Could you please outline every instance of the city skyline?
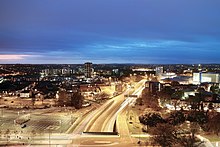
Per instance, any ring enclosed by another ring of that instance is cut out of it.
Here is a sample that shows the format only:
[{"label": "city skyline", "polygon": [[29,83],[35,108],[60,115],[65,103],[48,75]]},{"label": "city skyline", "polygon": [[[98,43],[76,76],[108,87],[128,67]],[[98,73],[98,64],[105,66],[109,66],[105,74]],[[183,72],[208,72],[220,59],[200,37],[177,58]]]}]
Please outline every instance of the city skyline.
[{"label": "city skyline", "polygon": [[158,0],[158,1],[148,0],[150,1],[120,0],[104,1],[100,0],[86,1],[88,2],[66,0],[61,2],[57,0],[36,1],[22,0],[18,1],[8,0],[1,0],[0,5],[0,64],[6,64],[20,63],[27,64],[58,64],[69,64],[82,63],[89,61],[96,63],[121,63],[166,64],[175,63],[173,64],[184,63],[190,64],[205,63],[220,63],[218,56],[220,52],[219,48],[220,44],[220,33],[219,29],[220,23],[220,8],[219,10],[220,3],[218,0],[208,1],[203,0],[197,1],[177,1],[173,0],[169,1]]}]

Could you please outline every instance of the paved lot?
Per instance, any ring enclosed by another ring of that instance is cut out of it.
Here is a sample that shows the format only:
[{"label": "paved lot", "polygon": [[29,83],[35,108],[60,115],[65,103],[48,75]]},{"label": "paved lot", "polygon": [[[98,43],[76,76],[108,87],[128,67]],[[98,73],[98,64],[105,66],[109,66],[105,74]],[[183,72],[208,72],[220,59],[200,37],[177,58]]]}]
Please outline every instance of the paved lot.
[{"label": "paved lot", "polygon": [[11,133],[16,132],[30,133],[33,131],[37,133],[49,133],[47,132],[56,133],[64,133],[68,130],[71,125],[76,119],[72,114],[59,114],[61,115],[53,114],[31,114],[30,121],[26,122],[26,127],[22,128],[20,127],[23,126],[15,123],[14,124],[14,120],[15,120],[19,117],[28,113],[30,112],[19,112],[19,114],[18,115],[18,111],[7,110],[3,110],[3,116],[1,113],[0,118],[0,129],[3,133],[8,129],[9,129]]}]

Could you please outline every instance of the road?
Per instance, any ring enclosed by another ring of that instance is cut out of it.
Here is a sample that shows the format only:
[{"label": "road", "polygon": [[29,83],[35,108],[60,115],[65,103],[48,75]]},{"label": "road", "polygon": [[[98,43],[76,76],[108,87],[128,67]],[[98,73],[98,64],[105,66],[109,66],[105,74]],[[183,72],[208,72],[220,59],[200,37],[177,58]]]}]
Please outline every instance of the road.
[{"label": "road", "polygon": [[[24,132],[27,128],[27,134],[23,133],[22,138],[16,138],[18,134],[11,133],[15,137],[10,138],[10,143],[17,142],[25,142],[25,144],[31,144],[36,146],[53,144],[54,145],[64,145],[70,144],[70,146],[120,146],[126,146],[126,144],[131,143],[130,137],[126,139],[126,136],[130,136],[124,124],[126,123],[124,120],[126,110],[126,106],[130,104],[135,101],[135,98],[125,98],[124,95],[126,95],[131,91],[136,91],[132,94],[138,94],[141,90],[142,85],[144,84],[145,80],[143,80],[136,84],[135,89],[128,89],[120,95],[117,96],[108,101],[98,108],[85,115],[83,115],[73,122],[73,126],[75,126],[74,131],[70,134],[60,133],[67,129],[70,125],[72,119],[70,116],[62,117],[61,116],[39,115],[35,114],[27,124],[28,127],[24,129]],[[118,126],[122,127],[117,127],[117,131],[123,135],[123,139],[119,136],[92,136],[82,135],[82,132],[86,131],[103,132],[112,132],[114,127],[115,122],[118,117],[117,116],[122,113],[123,114],[122,118],[124,122],[123,123],[119,122]],[[5,121],[2,126],[5,125],[8,119],[14,120],[19,114],[13,113],[6,114],[4,111],[4,116]],[[29,128],[42,131],[42,135],[36,135],[30,138],[30,132]],[[6,142],[5,137],[3,137],[1,141]],[[55,132],[51,131],[51,129],[55,129]],[[62,122],[55,120],[61,120],[62,118]],[[46,132],[42,130],[47,130]],[[53,126],[53,128],[50,127]]]},{"label": "road", "polygon": [[[118,114],[121,110],[125,108],[125,106],[132,102],[133,101],[135,101],[135,98],[129,98],[125,99],[124,95],[126,95],[130,90],[131,89],[127,89],[126,91],[107,102],[106,106],[102,107],[100,107],[97,111],[97,113],[93,114],[90,115],[90,120],[87,124],[86,128],[85,128],[84,132],[113,132],[115,122]],[[131,95],[133,95],[139,92],[142,88],[145,82],[145,80],[141,80],[141,81],[137,83],[134,90],[136,91]],[[91,115],[93,116],[91,119]]]},{"label": "road", "polygon": [[[141,81],[137,83],[134,89],[128,89],[120,95],[119,95],[112,99],[108,101],[103,105],[99,108],[92,112],[84,118],[82,120],[79,124],[77,128],[74,130],[73,135],[75,135],[72,145],[89,146],[117,146],[121,146],[134,145],[131,137],[130,136],[128,128],[125,120],[126,120],[126,109],[128,105],[133,103],[136,99],[137,98],[130,98],[132,97],[125,98],[124,95],[127,95],[131,90],[135,91],[131,94],[133,95],[142,93],[139,91],[142,91],[145,80],[141,80]],[[104,135],[101,136],[97,135],[98,136],[90,135],[92,136],[86,135],[80,135],[82,131],[83,132],[113,132],[114,128],[114,126],[116,119],[119,124],[116,124],[117,128],[117,132],[118,131],[120,136],[116,136]],[[122,117],[117,120],[119,113]]]}]

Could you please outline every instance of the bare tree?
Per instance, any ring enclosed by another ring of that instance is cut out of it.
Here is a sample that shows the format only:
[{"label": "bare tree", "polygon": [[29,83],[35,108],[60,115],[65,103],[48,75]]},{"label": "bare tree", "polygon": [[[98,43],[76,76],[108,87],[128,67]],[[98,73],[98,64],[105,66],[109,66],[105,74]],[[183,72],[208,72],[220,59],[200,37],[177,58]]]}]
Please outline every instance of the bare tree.
[{"label": "bare tree", "polygon": [[157,126],[152,128],[151,133],[152,131],[153,138],[152,138],[154,143],[158,144],[163,147],[170,147],[175,144],[176,144],[176,138],[175,133],[176,131],[174,126],[167,124],[157,124]]},{"label": "bare tree", "polygon": [[184,132],[182,133],[178,134],[177,136],[177,140],[180,145],[184,147],[199,147],[203,142],[197,139],[196,140],[195,134],[199,131],[199,127],[200,127],[198,123],[192,122],[194,123],[191,123],[189,131],[190,132],[186,134],[186,131],[185,133],[180,127],[179,132]]},{"label": "bare tree", "polygon": [[73,106],[77,109],[83,108],[82,107],[82,106],[84,99],[83,95],[82,95],[78,92],[76,92],[76,94],[75,92],[71,98],[71,106]]},{"label": "bare tree", "polygon": [[100,92],[102,93],[98,94],[97,99],[101,99],[100,100],[104,99],[109,98],[110,95],[105,92]]},{"label": "bare tree", "polygon": [[6,141],[7,139],[7,145],[10,139],[10,130],[8,128],[5,133]]},{"label": "bare tree", "polygon": [[219,124],[220,118],[220,113],[216,113],[215,115],[211,117],[205,126],[205,127],[207,130],[208,131],[214,132],[216,135],[219,135],[220,131],[220,122]]},{"label": "bare tree", "polygon": [[34,140],[35,134],[36,136],[36,132],[37,131],[33,130],[31,132],[31,145]]}]

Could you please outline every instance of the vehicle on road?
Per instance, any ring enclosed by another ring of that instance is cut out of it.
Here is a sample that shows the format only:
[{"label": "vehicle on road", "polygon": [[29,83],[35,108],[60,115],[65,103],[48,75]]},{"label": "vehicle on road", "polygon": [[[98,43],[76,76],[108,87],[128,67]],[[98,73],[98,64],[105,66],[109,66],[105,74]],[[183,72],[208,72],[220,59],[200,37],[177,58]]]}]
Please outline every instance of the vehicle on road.
[{"label": "vehicle on road", "polygon": [[19,117],[15,120],[16,123],[21,125],[29,121],[30,119],[30,114],[25,114],[27,115],[23,115]]},{"label": "vehicle on road", "polygon": [[27,125],[26,124],[22,124],[21,127],[21,128],[25,128]]}]

